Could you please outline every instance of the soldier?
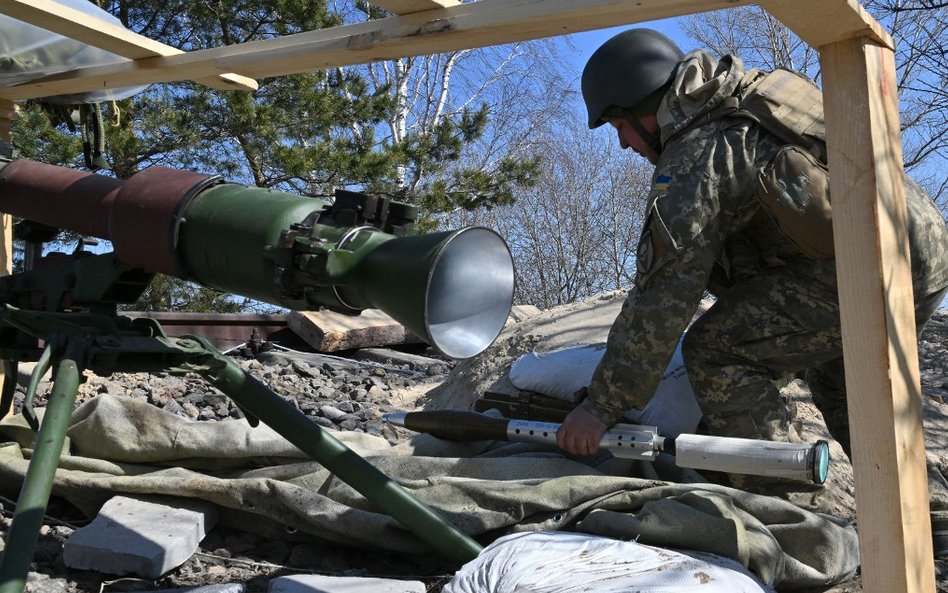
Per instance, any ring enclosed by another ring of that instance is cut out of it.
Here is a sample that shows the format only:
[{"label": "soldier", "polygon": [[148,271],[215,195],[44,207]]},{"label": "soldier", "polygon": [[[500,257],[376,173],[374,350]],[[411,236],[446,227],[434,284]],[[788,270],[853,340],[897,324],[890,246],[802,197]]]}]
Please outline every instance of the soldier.
[{"label": "soldier", "polygon": [[[849,452],[845,394],[842,385],[842,347],[822,129],[822,98],[816,86],[795,75],[773,86],[771,98],[799,116],[786,127],[745,109],[768,73],[746,71],[737,56],[716,59],[703,50],[684,55],[670,39],[653,30],[635,28],[612,37],[591,56],[581,76],[590,129],[608,123],[616,129],[621,148],[631,148],[656,165],[650,193],[648,216],[638,246],[636,283],[610,331],[606,352],[580,405],[569,414],[556,437],[560,446],[574,455],[588,455],[597,450],[601,434],[629,409],[644,407],[706,290],[716,296],[716,303],[689,328],[683,343],[683,358],[710,433],[717,435],[776,440],[794,439],[790,415],[774,381],[784,375],[807,371],[816,402],[833,434]],[[940,212],[918,184],[905,181],[918,331],[939,305],[948,288],[948,229]],[[731,475],[731,485],[755,490],[754,484]],[[785,81],[800,88],[790,93],[781,90]]]}]

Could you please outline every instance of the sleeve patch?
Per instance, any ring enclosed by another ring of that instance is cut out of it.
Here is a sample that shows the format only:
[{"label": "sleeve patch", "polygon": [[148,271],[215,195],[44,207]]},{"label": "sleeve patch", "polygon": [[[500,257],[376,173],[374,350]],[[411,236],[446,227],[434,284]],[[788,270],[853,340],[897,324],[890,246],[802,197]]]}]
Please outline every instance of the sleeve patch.
[{"label": "sleeve patch", "polygon": [[662,218],[656,201],[650,209],[648,217],[637,247],[636,256],[636,283],[640,289],[644,287],[650,277],[665,264],[675,258],[679,249]]},{"label": "sleeve patch", "polygon": [[655,250],[652,243],[651,231],[647,230],[641,236],[637,249],[637,273],[640,275],[648,274],[654,264],[655,256]]},{"label": "sleeve patch", "polygon": [[661,175],[655,179],[652,188],[653,191],[666,192],[669,188],[672,180],[671,176],[665,175]]}]

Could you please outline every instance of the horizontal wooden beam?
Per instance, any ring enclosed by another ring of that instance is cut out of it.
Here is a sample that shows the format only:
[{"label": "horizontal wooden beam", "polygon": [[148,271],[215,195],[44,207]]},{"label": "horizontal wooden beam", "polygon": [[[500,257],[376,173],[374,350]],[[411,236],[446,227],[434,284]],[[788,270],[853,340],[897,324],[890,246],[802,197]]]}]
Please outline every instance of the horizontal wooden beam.
[{"label": "horizontal wooden beam", "polygon": [[815,48],[854,38],[865,37],[893,50],[894,43],[891,37],[879,23],[855,0],[759,0],[759,5],[792,30],[804,41]]},{"label": "horizontal wooden beam", "polygon": [[190,52],[179,55],[141,59],[133,62],[80,69],[1,89],[0,97],[14,100],[134,85],[197,79],[235,71],[255,78],[283,75],[409,56],[447,52],[476,47],[503,44],[666,18],[691,13],[751,4],[751,0],[533,0],[481,0],[440,9],[235,45]]},{"label": "horizontal wooden beam", "polygon": [[374,0],[372,3],[381,8],[398,15],[404,15],[413,13],[459,5],[459,0]]},{"label": "horizontal wooden beam", "polygon": [[[4,0],[0,5],[0,13],[86,44],[133,60],[145,58],[179,55],[184,52],[133,32],[123,27],[50,0]],[[222,73],[203,78],[197,81],[213,88],[224,90],[255,90],[259,87],[254,79],[230,73]]]}]

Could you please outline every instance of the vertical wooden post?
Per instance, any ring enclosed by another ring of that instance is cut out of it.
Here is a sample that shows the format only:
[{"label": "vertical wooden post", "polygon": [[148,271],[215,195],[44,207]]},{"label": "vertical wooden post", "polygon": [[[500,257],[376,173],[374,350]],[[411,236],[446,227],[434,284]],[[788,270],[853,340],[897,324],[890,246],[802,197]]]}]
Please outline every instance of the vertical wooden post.
[{"label": "vertical wooden post", "polygon": [[[12,217],[7,214],[0,214],[0,226],[2,226],[2,237],[0,237],[0,275],[7,275],[11,273],[13,256],[12,245]],[[0,99],[0,140],[10,143],[10,130],[13,119],[16,115],[16,105],[11,101]],[[0,388],[6,379],[3,375],[3,371],[0,367]],[[15,376],[10,380],[16,380]]]},{"label": "vertical wooden post", "polygon": [[934,593],[935,584],[924,443],[921,419],[921,395],[913,305],[894,55],[893,51],[864,37],[827,44],[819,48],[823,68],[825,108],[845,364],[851,430],[863,587],[867,593]]},{"label": "vertical wooden post", "polygon": [[[2,214],[2,237],[0,237],[0,275],[9,275],[12,271],[12,217],[6,214]],[[0,99],[0,141],[11,142],[11,128],[12,122],[17,113],[17,108],[15,103],[4,99]]]}]

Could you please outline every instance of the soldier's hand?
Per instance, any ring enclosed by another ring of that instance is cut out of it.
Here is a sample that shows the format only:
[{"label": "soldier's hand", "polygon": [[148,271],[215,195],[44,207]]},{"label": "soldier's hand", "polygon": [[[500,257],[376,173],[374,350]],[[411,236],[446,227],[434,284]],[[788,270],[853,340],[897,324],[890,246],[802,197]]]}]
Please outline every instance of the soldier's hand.
[{"label": "soldier's hand", "polygon": [[600,420],[583,408],[577,407],[566,417],[557,432],[557,445],[562,449],[573,455],[582,456],[591,455],[599,450],[599,444],[608,427]]}]

